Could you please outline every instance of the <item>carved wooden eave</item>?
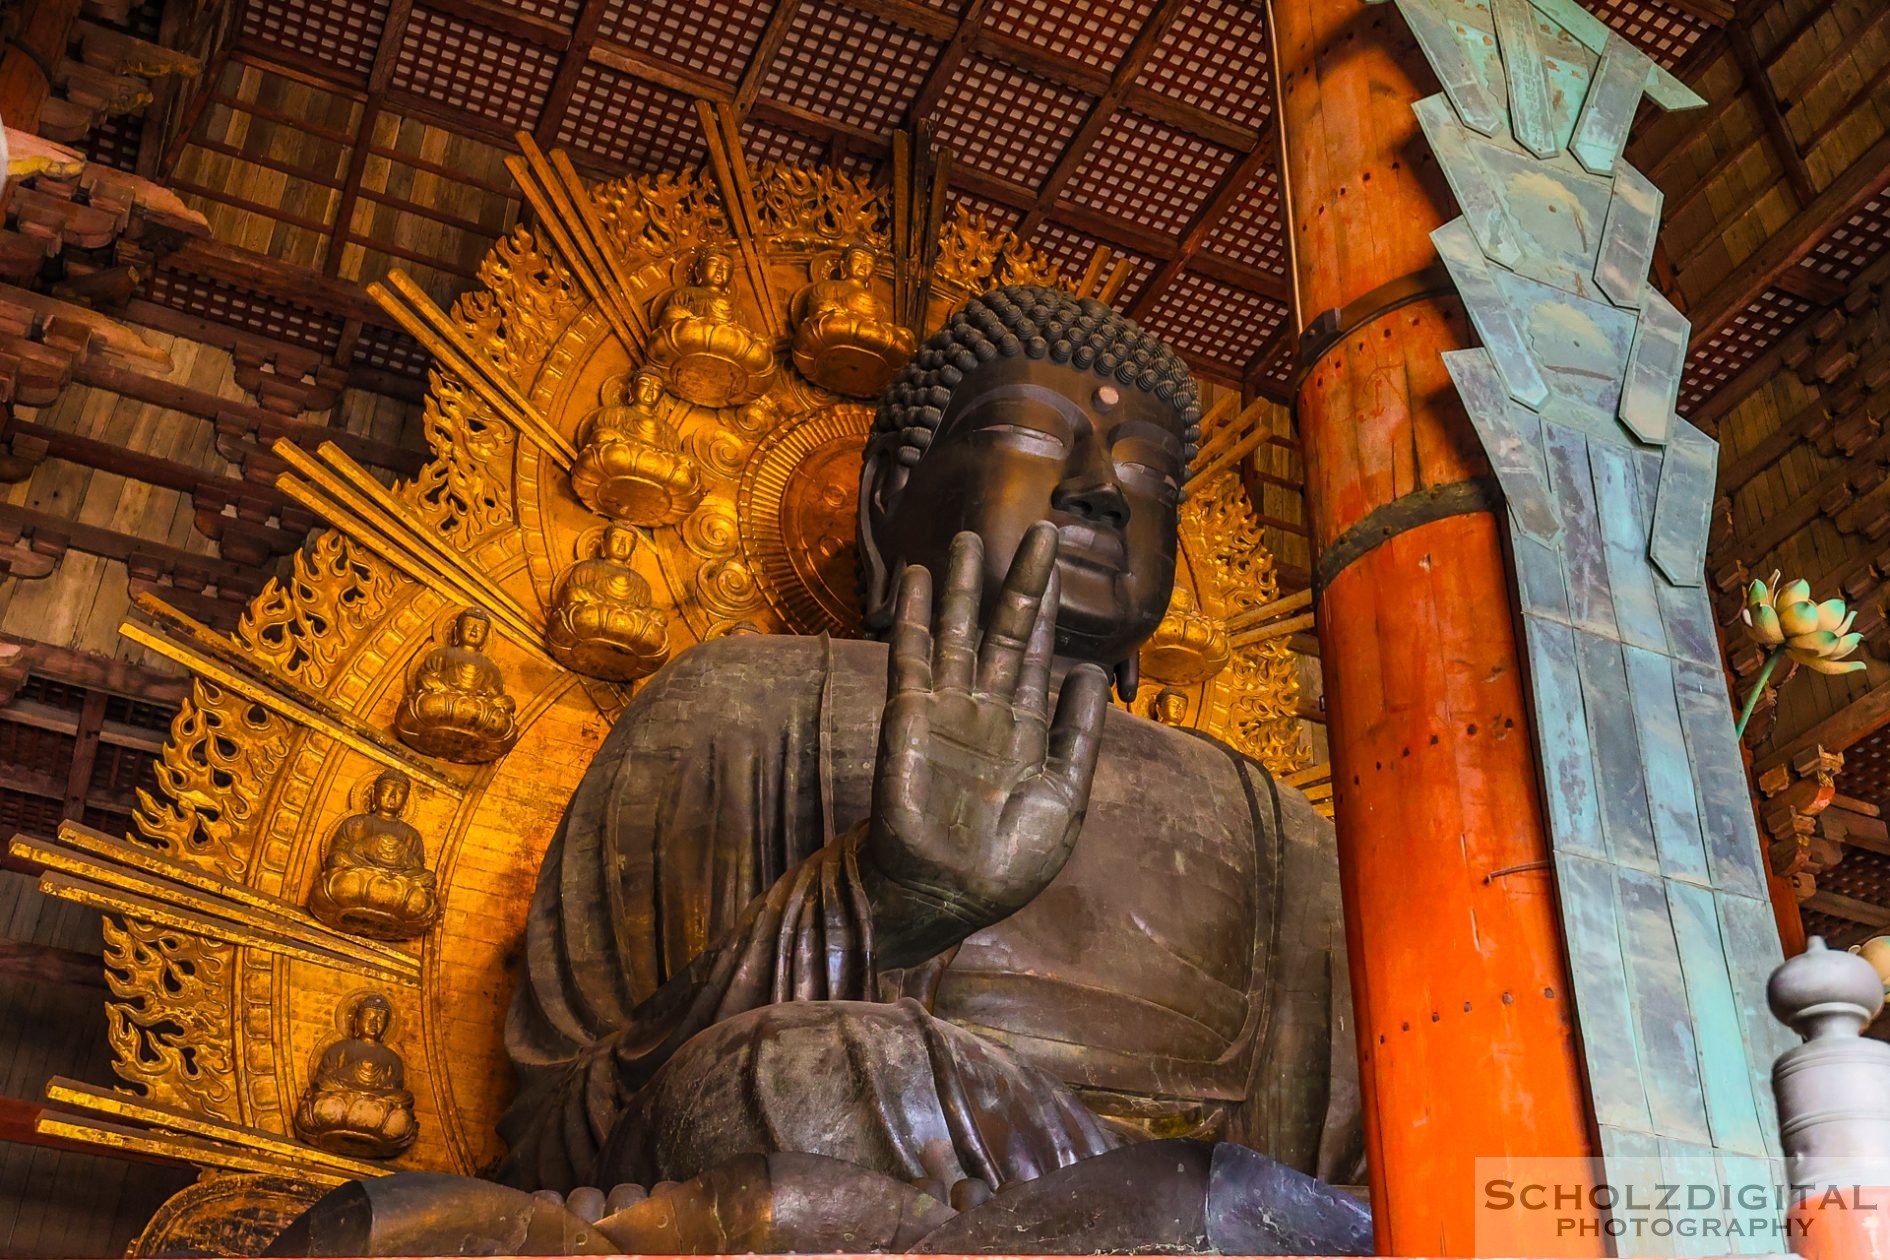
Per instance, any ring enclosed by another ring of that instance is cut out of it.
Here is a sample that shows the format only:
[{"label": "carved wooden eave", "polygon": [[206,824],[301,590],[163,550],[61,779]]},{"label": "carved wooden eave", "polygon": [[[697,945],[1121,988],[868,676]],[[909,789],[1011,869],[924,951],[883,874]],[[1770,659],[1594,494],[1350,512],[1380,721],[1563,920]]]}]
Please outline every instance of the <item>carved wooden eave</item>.
[{"label": "carved wooden eave", "polygon": [[119,307],[138,289],[156,264],[187,241],[209,236],[209,222],[171,191],[148,179],[96,163],[50,140],[8,128],[8,183],[0,202],[0,278],[52,294]]}]

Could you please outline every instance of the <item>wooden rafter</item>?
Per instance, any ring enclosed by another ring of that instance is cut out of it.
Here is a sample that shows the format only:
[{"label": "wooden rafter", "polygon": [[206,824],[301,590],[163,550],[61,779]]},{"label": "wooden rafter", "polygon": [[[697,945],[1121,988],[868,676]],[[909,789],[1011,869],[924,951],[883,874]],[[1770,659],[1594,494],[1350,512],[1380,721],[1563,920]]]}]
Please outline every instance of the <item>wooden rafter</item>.
[{"label": "wooden rafter", "polygon": [[1182,12],[1188,0],[1162,0],[1146,20],[1111,75],[1104,91],[1097,97],[1084,120],[1065,147],[1062,154],[1041,187],[1035,204],[1020,223],[1018,231],[1026,237],[1032,234],[1081,167],[1085,159],[1123,105],[1137,78],[1159,47],[1162,39]]},{"label": "wooden rafter", "polygon": [[1786,270],[1807,255],[1828,232],[1884,186],[1890,166],[1890,133],[1878,140],[1763,245],[1686,311],[1694,326],[1692,344],[1696,348],[1713,337],[1731,317],[1758,298]]},{"label": "wooden rafter", "polygon": [[1754,98],[1761,121],[1777,158],[1801,205],[1808,205],[1817,194],[1804,158],[1792,138],[1766,68],[1761,62],[1748,27],[1743,20],[1733,19],[1725,28],[1729,46],[1741,71],[1746,91]]}]

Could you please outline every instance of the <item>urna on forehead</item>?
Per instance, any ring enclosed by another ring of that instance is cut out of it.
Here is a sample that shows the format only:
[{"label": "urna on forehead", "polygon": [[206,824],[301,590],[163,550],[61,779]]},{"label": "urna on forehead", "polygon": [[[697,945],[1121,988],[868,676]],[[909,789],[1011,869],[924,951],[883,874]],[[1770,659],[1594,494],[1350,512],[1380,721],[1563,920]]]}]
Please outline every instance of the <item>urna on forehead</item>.
[{"label": "urna on forehead", "polygon": [[943,418],[955,391],[985,364],[1021,357],[1065,365],[1155,397],[1170,408],[1183,437],[1185,462],[1192,462],[1199,436],[1202,408],[1195,378],[1180,357],[1159,338],[1104,303],[1046,286],[1012,284],[973,298],[927,341],[887,390],[876,417],[871,441],[879,446],[897,442],[899,463],[915,464]]}]

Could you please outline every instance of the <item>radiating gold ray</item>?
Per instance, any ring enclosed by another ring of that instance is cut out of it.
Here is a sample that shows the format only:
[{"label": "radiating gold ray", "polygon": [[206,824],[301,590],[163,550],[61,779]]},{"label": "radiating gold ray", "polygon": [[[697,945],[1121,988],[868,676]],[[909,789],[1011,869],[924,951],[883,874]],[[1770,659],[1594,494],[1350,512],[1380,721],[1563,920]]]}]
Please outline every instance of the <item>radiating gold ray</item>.
[{"label": "radiating gold ray", "polygon": [[757,203],[752,182],[752,174],[741,147],[739,132],[740,118],[732,106],[699,99],[696,105],[710,162],[743,266],[769,337],[779,338],[785,333],[763,262],[756,248],[762,236],[756,214]]},{"label": "radiating gold ray", "polygon": [[539,447],[567,472],[575,456],[575,446],[547,421],[501,369],[478,351],[441,308],[403,271],[389,271],[386,285],[378,282],[368,285],[368,293],[411,335],[430,351],[442,366],[464,381],[494,413]]},{"label": "radiating gold ray", "polygon": [[[109,865],[134,870],[157,879],[187,887],[242,908],[247,922],[292,925],[297,934],[314,946],[343,955],[357,954],[381,959],[400,975],[418,975],[416,957],[388,943],[339,933],[309,916],[301,906],[179,862],[142,844],[66,820],[59,829],[57,846],[86,861],[96,859]],[[49,867],[82,876],[99,868],[94,865],[81,866],[65,857],[56,862],[33,856]]]},{"label": "radiating gold ray", "polygon": [[401,512],[399,504],[375,478],[330,442],[318,448],[319,459],[280,438],[271,449],[301,475],[279,474],[276,487],[322,516],[416,581],[488,610],[508,637],[546,664],[555,664],[542,648],[543,619],[442,540],[438,534],[418,526]]},{"label": "radiating gold ray", "polygon": [[128,618],[118,627],[121,635],[172,660],[217,685],[225,687],[288,720],[315,730],[389,768],[401,770],[431,787],[458,797],[464,788],[441,774],[426,760],[332,705],[323,697],[263,667],[214,632],[147,592],[137,595],[135,605],[154,620],[152,627]]},{"label": "radiating gold ray", "polygon": [[546,233],[584,289],[603,314],[622,343],[634,355],[640,354],[650,331],[642,310],[630,298],[631,287],[616,249],[598,215],[590,193],[563,150],[547,156],[527,130],[516,133],[521,155],[506,158],[506,165],[537,217],[537,225]]}]

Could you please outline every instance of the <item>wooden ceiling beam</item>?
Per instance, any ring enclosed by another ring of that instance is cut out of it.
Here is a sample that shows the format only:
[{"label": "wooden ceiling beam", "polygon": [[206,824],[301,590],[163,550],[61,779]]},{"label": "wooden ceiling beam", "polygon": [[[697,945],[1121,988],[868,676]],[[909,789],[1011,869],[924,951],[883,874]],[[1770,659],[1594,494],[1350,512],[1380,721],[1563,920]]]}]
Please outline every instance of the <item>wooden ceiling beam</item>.
[{"label": "wooden ceiling beam", "polygon": [[351,145],[349,162],[342,191],[328,234],[322,261],[322,274],[330,278],[338,278],[359,197],[378,121],[412,14],[413,0],[391,0],[368,78],[368,96],[362,107]]},{"label": "wooden ceiling beam", "polygon": [[1756,251],[1686,311],[1694,326],[1691,347],[1698,348],[1775,282],[1779,275],[1802,259],[1839,223],[1886,184],[1886,171],[1890,171],[1890,133],[1882,137]]},{"label": "wooden ceiling beam", "polygon": [[1791,136],[1765,67],[1761,63],[1749,29],[1743,21],[1733,20],[1725,28],[1730,48],[1740,69],[1745,90],[1753,96],[1760,119],[1775,155],[1801,206],[1809,204],[1817,194],[1804,158]]},{"label": "wooden ceiling beam", "polygon": [[966,19],[915,0],[840,0],[843,6],[853,11],[881,19],[940,42],[949,42],[964,28]]},{"label": "wooden ceiling beam", "polygon": [[907,129],[913,129],[930,116],[961,64],[969,56],[981,28],[990,0],[970,0],[925,77],[908,108],[904,124]]},{"label": "wooden ceiling beam", "polygon": [[583,0],[569,41],[562,53],[557,73],[543,103],[538,120],[533,129],[534,137],[542,147],[552,145],[565,114],[597,41],[602,19],[605,13],[605,0]]},{"label": "wooden ceiling beam", "polygon": [[174,268],[259,292],[278,300],[311,306],[344,318],[357,318],[384,326],[392,326],[390,318],[359,284],[322,275],[313,269],[213,240],[192,240],[169,256],[166,263]]},{"label": "wooden ceiling beam", "polygon": [[1701,21],[1716,26],[1723,26],[1735,21],[1735,8],[1731,0],[1664,0],[1669,6]]},{"label": "wooden ceiling beam", "polygon": [[[733,102],[738,118],[745,118],[758,97],[769,70],[792,28],[793,21],[801,7],[801,0],[777,0],[774,11],[760,37],[737,86]],[[602,0],[590,0],[594,4],[600,4]]]},{"label": "wooden ceiling beam", "polygon": [[1177,256],[1166,263],[1141,290],[1126,312],[1132,318],[1140,318],[1161,294],[1186,268],[1188,262],[1204,245],[1207,238],[1228,213],[1260,171],[1277,156],[1277,130],[1264,130],[1244,157],[1225,173],[1211,196],[1196,212],[1182,236]]},{"label": "wooden ceiling beam", "polygon": [[1118,111],[1131,86],[1157,50],[1161,40],[1190,0],[1161,0],[1113,70],[1105,91],[1094,101],[1082,124],[1064,147],[1062,154],[1039,190],[1035,206],[1025,216],[1017,231],[1028,238],[1073,178]]}]

